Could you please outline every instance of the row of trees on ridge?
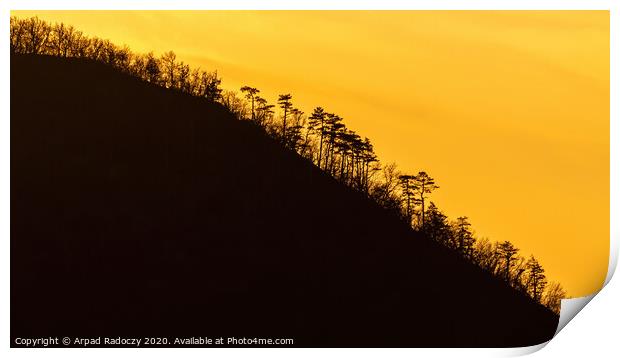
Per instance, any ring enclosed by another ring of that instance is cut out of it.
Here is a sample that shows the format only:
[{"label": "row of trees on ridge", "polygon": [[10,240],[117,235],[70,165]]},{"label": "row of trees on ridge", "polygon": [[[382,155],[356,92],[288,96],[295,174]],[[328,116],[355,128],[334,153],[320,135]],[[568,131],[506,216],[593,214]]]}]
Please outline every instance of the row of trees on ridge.
[{"label": "row of trees on ridge", "polygon": [[509,242],[490,242],[487,238],[477,239],[466,216],[461,216],[451,221],[428,197],[439,187],[428,173],[421,171],[416,174],[400,173],[394,163],[381,165],[368,138],[361,136],[346,126],[342,117],[318,106],[308,115],[294,105],[292,94],[280,94],[275,104],[270,104],[256,87],[242,86],[239,92],[221,89],[221,80],[216,71],[211,72],[191,67],[178,59],[172,50],[156,57],[152,52],[145,54],[133,54],[127,46],[119,47],[107,40],[87,36],[72,27],[61,24],[50,24],[35,17],[24,19],[10,17],[10,49],[12,54],[31,54],[92,59],[109,65],[152,84],[179,91],[224,105],[237,119],[252,122],[290,151],[294,151],[343,184],[361,193],[395,215],[412,228],[450,249],[555,312],[559,312],[561,299],[567,295],[559,283],[547,281],[543,267],[533,255],[526,259],[519,255],[519,249]]}]

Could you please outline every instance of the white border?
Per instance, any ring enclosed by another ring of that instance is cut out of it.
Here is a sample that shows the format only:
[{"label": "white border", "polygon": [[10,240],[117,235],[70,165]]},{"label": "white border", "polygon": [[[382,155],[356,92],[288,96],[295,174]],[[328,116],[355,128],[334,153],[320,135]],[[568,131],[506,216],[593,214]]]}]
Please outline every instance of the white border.
[{"label": "white border", "polygon": [[78,0],[65,0],[52,2],[43,0],[7,0],[5,7],[15,10],[24,9],[35,9],[39,10],[52,9],[117,9],[121,10],[146,9],[176,9],[180,10],[213,9],[226,9],[230,10],[241,9],[250,9],[275,10],[290,9],[294,10],[323,9],[334,10],[345,9],[402,10],[406,9],[427,10],[457,10],[462,9],[479,10],[554,9],[592,9],[603,10],[612,8],[613,1],[599,0],[584,1],[580,0],[543,0],[539,1],[525,0],[520,1],[472,0],[436,0],[432,1],[414,0],[384,0],[380,1],[372,0],[299,0],[295,1],[277,0],[267,0],[263,1],[253,0],[202,1],[192,0],[164,1],[160,0],[144,1],[95,0],[86,2]]},{"label": "white border", "polygon": [[[401,1],[389,0],[375,1],[363,0],[353,1],[335,0],[263,1],[233,0],[204,3],[196,0],[164,1],[88,1],[65,0],[53,2],[40,0],[5,0],[0,3],[0,27],[5,35],[0,37],[0,72],[2,76],[0,87],[0,149],[0,179],[2,183],[0,191],[0,231],[3,242],[0,259],[1,272],[0,283],[2,290],[0,317],[0,333],[5,343],[4,349],[15,355],[50,354],[54,356],[83,356],[84,350],[9,350],[9,299],[8,292],[9,282],[10,154],[8,22],[10,9],[204,9],[417,9],[421,10],[442,9],[495,9],[499,10],[524,9],[588,9],[611,10],[611,64],[617,63],[618,2],[597,0],[584,1],[568,0],[531,0],[511,1],[475,0],[465,1],[445,0],[425,1],[419,0]],[[605,357],[618,354],[615,334],[619,317],[620,287],[617,282],[606,285],[601,294],[591,299],[594,303],[579,316],[538,354],[542,356],[559,355],[576,356],[591,355]],[[618,191],[616,183],[620,182],[618,147],[619,130],[617,112],[617,92],[618,74],[613,64],[610,69],[611,161],[611,198],[610,217],[611,247],[610,262],[606,283],[610,282],[617,263],[619,228],[614,218],[618,218]],[[164,350],[138,350],[121,349],[113,351],[103,350],[88,350],[89,355],[107,357],[111,352],[143,354],[150,356],[167,356],[178,353],[198,356],[211,355],[228,357],[244,354],[260,357],[289,357],[293,352],[296,356],[341,355],[344,351],[329,349],[299,350],[281,349],[211,349],[207,351],[194,349]],[[375,355],[406,356],[418,355],[427,356],[509,356],[526,354],[539,350],[544,345],[515,349],[408,349],[371,350],[355,349],[349,352],[362,357]],[[573,316],[584,306],[585,298],[571,302],[563,301],[563,315],[567,306],[572,306]]]}]

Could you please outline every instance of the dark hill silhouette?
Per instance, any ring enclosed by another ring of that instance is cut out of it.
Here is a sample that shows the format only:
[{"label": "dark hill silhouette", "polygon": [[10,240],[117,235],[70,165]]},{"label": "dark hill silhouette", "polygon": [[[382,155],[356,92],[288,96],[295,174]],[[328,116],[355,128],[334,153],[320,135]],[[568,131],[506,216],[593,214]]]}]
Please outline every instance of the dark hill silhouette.
[{"label": "dark hill silhouette", "polygon": [[295,338],[295,346],[375,347],[524,346],[549,341],[557,327],[557,316],[439,244],[413,233],[411,229],[361,194],[347,188],[293,152],[286,150],[251,123],[237,121],[222,106],[149,84],[93,61],[42,56],[13,56],[11,60],[11,337],[44,336],[221,337]]}]

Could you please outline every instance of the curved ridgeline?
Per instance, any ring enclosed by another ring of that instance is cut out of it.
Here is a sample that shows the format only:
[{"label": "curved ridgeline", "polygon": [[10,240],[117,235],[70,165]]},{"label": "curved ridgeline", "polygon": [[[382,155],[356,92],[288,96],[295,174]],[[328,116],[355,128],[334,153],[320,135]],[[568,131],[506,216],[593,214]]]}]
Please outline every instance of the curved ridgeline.
[{"label": "curved ridgeline", "polygon": [[[380,166],[369,142],[345,127],[340,117],[317,107],[309,117],[293,106],[291,95],[279,96],[280,114],[250,86],[241,87],[243,98],[231,91],[222,91],[217,73],[189,69],[170,52],[160,57],[135,55],[104,40],[90,39],[61,24],[51,25],[36,19],[11,19],[12,219],[12,332],[50,333],[135,334],[151,333],[266,336],[277,334],[295,337],[299,346],[496,346],[536,344],[552,337],[563,292],[557,283],[548,284],[542,266],[532,257],[526,261],[512,244],[475,240],[466,216],[451,222],[427,197],[438,185],[425,171],[414,175],[400,174],[393,165]],[[58,286],[56,300],[24,314],[15,307],[34,303],[45,289]],[[44,275],[77,275],[80,279],[66,283],[50,279]],[[69,311],[48,312],[55,304]],[[25,55],[51,54],[57,57]]]}]

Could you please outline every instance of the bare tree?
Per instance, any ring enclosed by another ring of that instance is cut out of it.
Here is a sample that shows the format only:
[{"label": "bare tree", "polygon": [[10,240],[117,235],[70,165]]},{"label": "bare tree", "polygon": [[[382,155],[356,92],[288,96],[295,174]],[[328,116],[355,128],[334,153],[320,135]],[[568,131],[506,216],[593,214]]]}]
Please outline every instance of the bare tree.
[{"label": "bare tree", "polygon": [[246,102],[234,91],[227,90],[223,92],[221,98],[220,102],[239,120],[244,118],[246,113]]},{"label": "bare tree", "polygon": [[551,310],[557,314],[560,314],[561,302],[562,299],[566,298],[566,292],[559,283],[555,282],[551,282],[548,286],[542,297],[541,303]]},{"label": "bare tree", "polygon": [[12,54],[20,54],[25,52],[24,47],[25,43],[24,39],[25,35],[24,21],[19,19],[16,17],[10,17],[10,50]]},{"label": "bare tree", "polygon": [[177,66],[177,88],[186,93],[190,93],[190,78],[191,70],[189,66],[181,61]]},{"label": "bare tree", "polygon": [[474,254],[473,261],[479,266],[485,270],[491,273],[495,273],[500,263],[500,258],[498,252],[498,242],[491,243],[488,238],[482,238],[475,243],[473,253]]},{"label": "bare tree", "polygon": [[87,57],[88,49],[91,43],[91,39],[84,35],[81,31],[75,30],[73,37],[71,52],[71,56],[82,58]]},{"label": "bare tree", "polygon": [[34,54],[41,54],[45,52],[51,33],[51,26],[37,17],[33,17],[22,21],[22,27],[25,45],[24,47],[25,53]]},{"label": "bare tree", "polygon": [[150,52],[145,56],[145,67],[146,79],[148,82],[157,84],[159,82],[161,70],[160,69],[160,64],[157,58],[152,54],[154,53]]},{"label": "bare tree", "polygon": [[87,53],[87,57],[93,60],[100,61],[104,62],[104,48],[105,44],[104,40],[94,37],[91,41],[91,43]]},{"label": "bare tree", "polygon": [[177,73],[176,54],[172,51],[168,51],[161,56],[160,61],[162,73],[162,79],[164,87],[169,88],[176,88],[177,79],[176,77]]},{"label": "bare tree", "polygon": [[147,76],[146,71],[146,65],[145,56],[141,55],[136,55],[132,57],[132,61],[130,65],[129,72],[132,76],[138,77],[144,80],[146,80]]}]

